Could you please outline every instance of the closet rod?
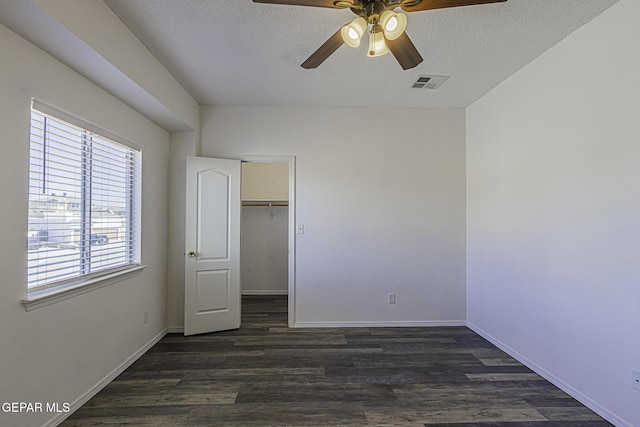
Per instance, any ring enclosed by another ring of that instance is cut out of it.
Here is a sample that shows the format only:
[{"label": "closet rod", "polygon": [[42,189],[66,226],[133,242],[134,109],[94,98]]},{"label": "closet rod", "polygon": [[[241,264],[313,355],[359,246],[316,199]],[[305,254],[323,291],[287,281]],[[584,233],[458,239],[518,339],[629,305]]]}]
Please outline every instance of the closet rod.
[{"label": "closet rod", "polygon": [[285,202],[263,202],[259,203],[255,202],[244,202],[243,201],[242,206],[259,207],[287,207],[289,203]]}]

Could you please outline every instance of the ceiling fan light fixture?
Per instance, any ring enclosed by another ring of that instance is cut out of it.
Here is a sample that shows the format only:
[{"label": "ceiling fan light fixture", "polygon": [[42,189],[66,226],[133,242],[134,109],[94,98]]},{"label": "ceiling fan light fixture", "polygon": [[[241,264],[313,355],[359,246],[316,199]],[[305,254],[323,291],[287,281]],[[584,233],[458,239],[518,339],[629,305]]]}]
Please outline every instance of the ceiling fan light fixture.
[{"label": "ceiling fan light fixture", "polygon": [[381,56],[389,52],[388,48],[385,42],[384,32],[378,26],[374,26],[371,33],[369,40],[369,49],[367,55],[369,57],[374,57]]},{"label": "ceiling fan light fixture", "polygon": [[509,0],[253,0],[254,3],[263,3],[345,9],[349,9],[359,17],[339,29],[300,65],[306,69],[316,69],[343,44],[356,48],[361,44],[362,39],[370,23],[372,27],[369,42],[368,56],[372,57],[384,55],[390,51],[404,71],[411,69],[422,63],[423,59],[419,52],[405,31],[407,24],[406,14],[393,12],[395,8],[400,8],[405,12],[415,12],[440,9],[505,2]]},{"label": "ceiling fan light fixture", "polygon": [[381,13],[380,18],[380,24],[384,32],[385,38],[389,40],[394,40],[398,38],[405,30],[407,25],[407,17],[402,13],[397,13],[391,10],[386,10]]},{"label": "ceiling fan light fixture", "polygon": [[350,23],[343,26],[341,30],[341,34],[344,41],[347,45],[353,48],[357,48],[360,44],[363,36],[366,31],[368,25],[366,20],[362,17],[358,17]]}]

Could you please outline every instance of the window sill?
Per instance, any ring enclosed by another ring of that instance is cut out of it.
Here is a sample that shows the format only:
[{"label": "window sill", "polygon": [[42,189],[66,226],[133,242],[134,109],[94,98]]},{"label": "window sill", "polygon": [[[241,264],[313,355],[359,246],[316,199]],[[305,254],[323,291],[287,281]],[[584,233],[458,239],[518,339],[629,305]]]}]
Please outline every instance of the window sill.
[{"label": "window sill", "polygon": [[134,267],[129,268],[97,277],[72,283],[68,285],[52,289],[48,289],[33,293],[22,301],[26,311],[31,311],[62,301],[75,297],[126,279],[141,272],[147,265],[139,265]]}]

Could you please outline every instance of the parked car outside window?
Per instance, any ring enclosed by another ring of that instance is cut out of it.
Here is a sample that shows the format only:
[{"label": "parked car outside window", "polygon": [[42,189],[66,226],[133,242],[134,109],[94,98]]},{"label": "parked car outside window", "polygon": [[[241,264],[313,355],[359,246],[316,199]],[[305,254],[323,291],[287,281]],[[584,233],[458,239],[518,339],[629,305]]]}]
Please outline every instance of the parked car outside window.
[{"label": "parked car outside window", "polygon": [[90,244],[93,245],[103,245],[108,243],[109,241],[108,236],[103,234],[91,234],[90,237]]}]

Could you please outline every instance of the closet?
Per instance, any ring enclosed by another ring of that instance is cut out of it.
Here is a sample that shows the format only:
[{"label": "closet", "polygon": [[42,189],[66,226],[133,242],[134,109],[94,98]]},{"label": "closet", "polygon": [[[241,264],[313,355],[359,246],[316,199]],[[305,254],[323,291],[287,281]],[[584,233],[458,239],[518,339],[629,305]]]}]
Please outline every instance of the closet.
[{"label": "closet", "polygon": [[241,236],[241,291],[243,295],[285,295],[288,291],[288,257],[289,199],[289,165],[285,163],[264,163],[242,162],[242,213]]}]

